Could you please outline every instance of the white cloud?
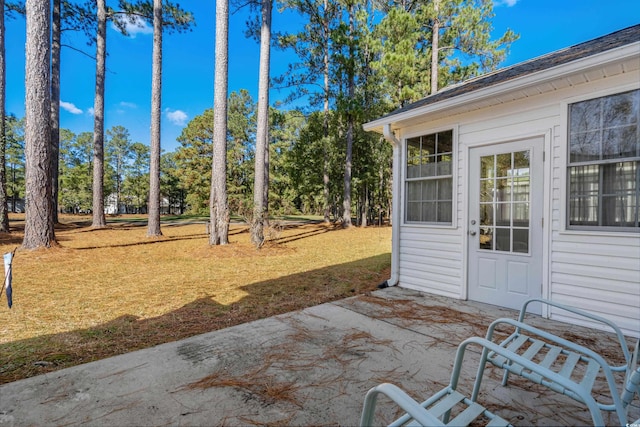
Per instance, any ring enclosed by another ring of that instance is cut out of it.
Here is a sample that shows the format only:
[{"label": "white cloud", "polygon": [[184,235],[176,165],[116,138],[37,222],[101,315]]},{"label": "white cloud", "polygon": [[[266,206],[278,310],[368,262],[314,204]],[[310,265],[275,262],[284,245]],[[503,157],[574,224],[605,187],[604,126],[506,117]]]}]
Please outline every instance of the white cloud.
[{"label": "white cloud", "polygon": [[137,104],[130,102],[122,101],[118,104],[122,107],[131,108],[131,109],[135,109],[137,108]]},{"label": "white cloud", "polygon": [[65,110],[75,115],[82,114],[82,110],[78,108],[72,103],[61,101],[60,102],[60,107]]},{"label": "white cloud", "polygon": [[[148,34],[153,34],[153,28],[146,22],[139,17],[135,17],[133,21],[126,20],[125,24],[125,28],[127,32],[131,38],[135,38],[139,34],[145,35]],[[111,28],[117,29],[113,23]]]},{"label": "white cloud", "polygon": [[95,116],[94,115],[95,112],[93,107],[91,107],[87,109],[86,113],[91,116]]},{"label": "white cloud", "polygon": [[508,7],[511,7],[516,5],[516,3],[520,0],[494,0],[494,7],[496,7],[504,5]]},{"label": "white cloud", "polygon": [[184,112],[180,110],[171,111],[168,107],[165,111],[166,117],[167,117],[169,121],[178,126],[183,126],[185,125],[188,118],[187,114]]}]

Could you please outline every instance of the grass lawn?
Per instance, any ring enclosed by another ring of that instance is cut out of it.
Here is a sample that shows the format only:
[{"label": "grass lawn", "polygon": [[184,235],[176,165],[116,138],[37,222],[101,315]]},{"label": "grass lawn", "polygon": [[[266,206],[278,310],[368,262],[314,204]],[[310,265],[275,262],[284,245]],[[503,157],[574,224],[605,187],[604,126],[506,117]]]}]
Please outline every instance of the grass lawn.
[{"label": "grass lawn", "polygon": [[[90,229],[91,217],[62,216],[55,233],[60,246],[34,251],[18,250],[13,261],[13,309],[7,307],[5,295],[0,298],[0,384],[59,369],[326,302],[374,290],[389,275],[391,234],[390,227],[355,228],[344,230],[339,227],[305,221],[279,223],[269,231],[270,242],[258,251],[249,242],[248,226],[232,223],[228,246],[209,247],[203,219],[170,217],[162,226],[163,238],[146,238],[146,222],[139,217],[121,216],[109,219],[107,229]],[[24,215],[13,214],[11,218],[11,234],[0,235],[0,250],[6,254],[21,244]]]}]

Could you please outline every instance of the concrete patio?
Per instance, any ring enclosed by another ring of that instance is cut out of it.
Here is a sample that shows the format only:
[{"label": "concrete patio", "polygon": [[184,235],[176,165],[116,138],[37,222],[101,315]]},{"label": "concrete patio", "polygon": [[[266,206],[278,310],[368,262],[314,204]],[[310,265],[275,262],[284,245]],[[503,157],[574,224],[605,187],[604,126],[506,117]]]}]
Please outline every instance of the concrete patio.
[{"label": "concrete patio", "polygon": [[[381,382],[394,382],[418,399],[425,398],[448,383],[457,344],[471,336],[484,336],[488,324],[497,317],[516,317],[515,311],[484,304],[454,300],[396,287],[238,326],[0,386],[0,426],[63,425],[125,426],[308,425],[358,425],[363,398],[369,388]],[[505,388],[500,385],[500,371],[490,369],[486,372],[480,399],[485,405],[516,425],[587,425],[591,423],[590,415],[581,405],[540,387],[515,379]],[[556,333],[579,337],[611,353],[611,337],[601,332],[537,318],[532,322]],[[475,348],[464,367],[464,389],[470,390],[479,355]],[[394,407],[383,401],[377,419],[380,424],[391,421],[397,413]],[[617,420],[610,416],[606,424],[617,425]],[[640,413],[636,405],[631,411]]]}]

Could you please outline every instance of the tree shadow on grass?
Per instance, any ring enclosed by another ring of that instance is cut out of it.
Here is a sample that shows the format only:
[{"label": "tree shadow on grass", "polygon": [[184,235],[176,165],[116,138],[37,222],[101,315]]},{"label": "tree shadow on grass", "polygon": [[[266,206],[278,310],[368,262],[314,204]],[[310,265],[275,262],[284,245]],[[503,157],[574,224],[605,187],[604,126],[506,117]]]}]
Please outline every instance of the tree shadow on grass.
[{"label": "tree shadow on grass", "polygon": [[[268,239],[267,244],[284,244],[341,229],[339,226],[329,226],[319,227],[317,222],[311,223],[287,224],[277,227],[272,237]],[[205,242],[208,236],[205,228],[202,233],[193,234],[174,237],[166,237],[154,238],[147,240],[128,243],[97,245],[82,247],[77,247],[74,249],[83,250],[122,247],[130,247],[168,243],[184,240],[196,240],[201,239]],[[249,226],[244,226],[231,229],[228,236],[234,236],[247,233],[249,232]],[[133,229],[136,227],[117,227],[115,228],[94,229],[82,230],[79,232],[99,232],[105,230],[126,230]],[[285,230],[301,230],[298,233],[281,237],[278,234]],[[59,243],[73,239],[58,235],[57,239]],[[234,245],[234,242],[229,243]],[[306,229],[311,226],[312,228]]]},{"label": "tree shadow on grass", "polygon": [[[9,382],[157,345],[312,306],[376,290],[378,284],[389,277],[390,253],[369,258],[250,284],[239,288],[247,295],[232,304],[220,304],[210,295],[194,300],[178,309],[154,318],[142,318],[132,315],[123,315],[105,323],[88,328],[0,344],[0,385]],[[19,304],[27,305],[29,301],[20,301]]]}]

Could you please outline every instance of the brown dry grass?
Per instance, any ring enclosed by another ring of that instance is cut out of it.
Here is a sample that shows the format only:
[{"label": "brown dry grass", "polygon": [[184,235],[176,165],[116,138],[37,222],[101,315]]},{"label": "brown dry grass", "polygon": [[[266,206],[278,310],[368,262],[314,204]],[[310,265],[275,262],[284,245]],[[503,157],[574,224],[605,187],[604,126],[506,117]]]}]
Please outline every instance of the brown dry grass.
[{"label": "brown dry grass", "polygon": [[[17,250],[13,265],[14,307],[9,311],[4,294],[0,302],[0,384],[58,369],[135,350],[373,290],[379,283],[387,278],[390,259],[390,228],[342,229],[330,225],[305,223],[284,225],[273,234],[274,240],[258,251],[249,242],[247,227],[242,224],[232,225],[230,235],[231,245],[209,248],[204,224],[178,220],[163,224],[163,237],[152,239],[146,237],[146,223],[138,219],[118,217],[110,220],[108,229],[90,229],[90,217],[63,217],[55,232],[60,246],[51,249],[31,251]],[[23,217],[13,215],[11,234],[0,235],[0,250],[5,254],[21,244]]]}]

